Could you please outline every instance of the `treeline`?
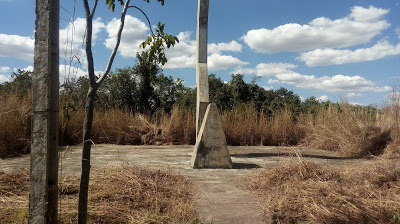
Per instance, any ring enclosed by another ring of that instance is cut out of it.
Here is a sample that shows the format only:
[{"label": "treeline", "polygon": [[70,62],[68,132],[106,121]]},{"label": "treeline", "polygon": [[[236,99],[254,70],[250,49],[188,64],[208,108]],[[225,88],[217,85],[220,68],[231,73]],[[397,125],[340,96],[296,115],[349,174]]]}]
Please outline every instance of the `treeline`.
[{"label": "treeline", "polygon": [[[194,110],[196,103],[196,89],[183,86],[183,80],[177,79],[174,80],[171,76],[165,76],[157,66],[151,67],[144,62],[134,67],[117,68],[104,83],[98,91],[96,98],[96,110],[105,111],[112,109],[118,109],[130,113],[142,113],[150,115],[165,113],[170,113],[174,106],[187,110]],[[332,102],[322,102],[313,97],[308,98],[302,102],[298,95],[284,88],[267,90],[257,85],[255,79],[251,83],[247,83],[243,80],[244,76],[240,74],[232,75],[230,82],[225,82],[219,78],[214,74],[209,75],[209,85],[210,101],[216,103],[219,107],[221,111],[231,110],[244,105],[252,105],[258,112],[262,112],[269,116],[286,109],[296,116],[302,113],[315,113],[321,106],[327,108]],[[65,80],[60,86],[61,105],[63,110],[70,110],[74,111],[80,108],[84,108],[89,79],[83,76],[76,79]],[[4,97],[11,94],[23,97],[31,90],[32,82],[32,72],[19,70],[18,72],[13,72],[11,81],[0,84],[0,96]],[[140,57],[139,60],[146,60]]]},{"label": "treeline", "polygon": [[[225,82],[212,73],[209,77],[210,101],[217,103],[220,109],[221,117],[228,144],[233,145],[307,145],[317,148],[338,151],[348,155],[380,154],[392,140],[391,151],[398,150],[400,127],[400,114],[399,99],[394,99],[391,105],[383,109],[351,105],[345,102],[341,103],[322,102],[313,97],[302,101],[298,95],[284,88],[273,90],[266,90],[256,84],[256,79],[249,83],[245,82],[240,74],[232,75],[230,82]],[[195,121],[196,89],[183,86],[183,81],[165,76],[157,65],[146,61],[146,54],[137,55],[138,64],[133,67],[118,68],[107,78],[97,94],[93,127],[93,142],[98,143],[129,144],[195,144]],[[0,158],[29,151],[31,124],[31,103],[32,73],[20,70],[13,73],[11,81],[0,84]],[[82,142],[82,127],[84,116],[84,108],[89,80],[85,76],[64,81],[60,87],[60,144],[65,145],[78,144]]]}]

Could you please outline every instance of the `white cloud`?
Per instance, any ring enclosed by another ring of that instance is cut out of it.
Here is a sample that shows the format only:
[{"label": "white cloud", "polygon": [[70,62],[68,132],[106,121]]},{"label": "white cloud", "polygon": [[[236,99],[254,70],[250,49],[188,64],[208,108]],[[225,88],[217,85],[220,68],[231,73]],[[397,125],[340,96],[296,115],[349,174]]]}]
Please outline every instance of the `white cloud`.
[{"label": "white cloud", "polygon": [[[79,65],[87,69],[87,60],[86,53],[84,47],[84,40],[86,29],[86,19],[78,17],[73,23],[69,23],[64,29],[60,29],[60,44],[59,42],[60,50],[60,57],[64,59],[68,65]],[[98,38],[98,34],[105,28],[105,26],[100,17],[95,18],[93,21],[92,42],[92,46],[95,46]]]},{"label": "white cloud", "polygon": [[31,62],[33,61],[34,49],[34,39],[30,37],[24,36],[13,35],[1,34],[0,32],[0,57],[4,57],[22,59]]},{"label": "white cloud", "polygon": [[400,54],[400,43],[395,46],[391,45],[388,41],[384,40],[379,42],[370,48],[361,48],[354,51],[348,50],[323,49],[319,49],[303,53],[302,52],[297,59],[306,63],[307,66],[322,66],[336,64],[343,64],[359,62],[371,61],[380,59],[390,55],[396,55]]},{"label": "white cloud", "polygon": [[375,83],[364,78],[359,76],[354,76],[336,75],[331,77],[327,76],[320,77],[318,78],[312,75],[303,75],[292,71],[287,73],[277,74],[276,78],[282,83],[293,85],[297,87],[307,89],[324,91],[331,92],[355,92],[353,91],[362,92],[370,91],[373,92],[381,92],[390,91],[392,87],[386,86],[380,87]]},{"label": "white cloud", "polygon": [[262,75],[267,76],[275,76],[275,78],[268,79],[267,83],[270,84],[282,83],[286,84],[293,85],[299,88],[332,92],[366,92],[364,91],[381,92],[390,91],[391,87],[388,86],[380,87],[375,83],[360,76],[351,76],[341,75],[317,77],[312,75],[303,75],[291,70],[297,67],[296,65],[287,63],[262,63],[253,68],[242,68],[236,69],[233,73]]},{"label": "white cloud", "polygon": [[6,75],[0,74],[0,84],[5,82],[10,81],[10,79],[8,75]]},{"label": "white cloud", "polygon": [[223,51],[240,52],[242,51],[242,45],[240,44],[236,41],[232,40],[231,42],[227,43],[220,43],[216,44],[214,43],[208,44],[208,52],[212,54],[220,54],[222,50]]},{"label": "white cloud", "polygon": [[254,68],[238,68],[234,71],[231,73],[236,74],[252,75],[253,74],[259,76],[270,76],[282,73],[286,73],[292,69],[297,67],[296,65],[287,63],[260,63]]},{"label": "white cloud", "polygon": [[[86,19],[78,17],[73,23],[68,23],[65,29],[60,29],[59,33],[60,35],[60,53],[62,56],[65,50],[68,54],[72,46],[72,52],[74,52],[81,49],[84,43],[84,39],[86,30]],[[100,17],[93,20],[92,43],[95,46],[98,35],[105,27],[104,23],[102,22]]]},{"label": "white cloud", "polygon": [[247,65],[248,63],[249,62],[244,62],[232,56],[228,55],[212,54],[212,55],[208,57],[208,69],[212,71],[225,70],[229,68]]},{"label": "white cloud", "polygon": [[268,90],[272,90],[275,88],[272,86],[263,86],[261,87],[268,91]]},{"label": "white cloud", "polygon": [[[185,32],[181,32],[177,35],[179,42],[175,46],[165,50],[166,56],[168,58],[168,62],[164,66],[164,68],[176,69],[179,68],[195,68],[196,58],[196,41],[190,39],[192,32],[187,31]],[[230,55],[222,55],[219,53],[228,51],[233,52],[240,52],[242,49],[242,45],[235,41],[232,41],[228,43],[214,43],[208,44],[208,53],[210,54],[207,59],[208,65],[208,69],[212,71],[225,70],[230,68],[234,68],[239,66],[243,66],[248,64],[248,62],[244,62],[239,59],[234,57]]]},{"label": "white cloud", "polygon": [[3,73],[7,73],[11,71],[10,67],[4,66],[6,67],[0,67],[0,72]]},{"label": "white cloud", "polygon": [[[208,62],[208,70],[213,71],[225,70],[229,68],[247,65],[249,63],[245,62],[244,62],[237,58],[236,58],[229,55],[211,54],[213,55],[208,56],[207,60]],[[163,68],[175,69],[178,68],[193,68],[195,67],[195,63],[196,61],[195,56],[184,55],[170,58]]]},{"label": "white cloud", "polygon": [[[81,69],[82,68],[66,65],[60,65],[59,68],[59,74],[60,78],[59,79],[60,83],[63,83],[65,79],[76,79],[82,76],[87,76],[88,72]],[[97,75],[97,72],[96,73]]]},{"label": "white cloud", "polygon": [[174,69],[181,68],[194,68],[195,66],[195,62],[196,60],[194,56],[185,55],[181,56],[171,57],[169,58],[167,55],[168,61],[164,66],[164,68]]},{"label": "white cloud", "polygon": [[[136,57],[136,53],[141,52],[139,45],[147,38],[149,29],[145,23],[134,17],[127,15],[125,18],[125,22],[124,29],[122,33],[121,41],[118,49],[121,55],[125,57]],[[119,19],[114,18],[106,24],[106,29],[108,33],[108,37],[105,41],[105,45],[108,49],[112,50],[114,47],[116,42],[120,21]]]},{"label": "white cloud", "polygon": [[[28,66],[22,69],[21,70],[33,72],[34,67],[32,66]],[[16,71],[15,67],[14,70],[15,71]]]},{"label": "white cloud", "polygon": [[315,99],[319,100],[317,101],[325,102],[329,100],[328,96],[324,95],[321,96]]},{"label": "white cloud", "polygon": [[302,25],[293,23],[282,25],[270,30],[265,28],[261,29],[253,30],[248,31],[242,38],[248,46],[257,52],[264,53],[272,53],[285,51],[288,52],[295,52],[322,48],[340,48],[354,46],[359,44],[368,43],[374,37],[390,26],[388,22],[381,18],[390,11],[389,10],[381,9],[371,6],[367,8],[356,6],[351,9],[351,14],[346,17],[334,20],[324,17],[320,17],[313,20],[306,25]]},{"label": "white cloud", "polygon": [[351,92],[346,94],[346,98],[352,98],[361,96],[364,94]]},{"label": "white cloud", "polygon": [[279,83],[279,80],[273,79],[268,79],[267,83],[270,84]]},{"label": "white cloud", "polygon": [[395,30],[395,32],[400,40],[400,26],[398,26]]}]

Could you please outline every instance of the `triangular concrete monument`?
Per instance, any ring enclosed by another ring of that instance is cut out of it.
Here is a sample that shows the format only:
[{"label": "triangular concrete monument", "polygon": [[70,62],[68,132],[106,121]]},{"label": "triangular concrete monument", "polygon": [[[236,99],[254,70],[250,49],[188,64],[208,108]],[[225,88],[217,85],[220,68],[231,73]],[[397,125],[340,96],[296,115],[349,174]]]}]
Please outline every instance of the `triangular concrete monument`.
[{"label": "triangular concrete monument", "polygon": [[192,168],[232,168],[232,163],[230,155],[227,146],[226,138],[223,130],[221,121],[219,116],[217,107],[215,103],[211,103],[207,107],[203,121],[198,134],[194,152],[192,156],[191,163]]}]

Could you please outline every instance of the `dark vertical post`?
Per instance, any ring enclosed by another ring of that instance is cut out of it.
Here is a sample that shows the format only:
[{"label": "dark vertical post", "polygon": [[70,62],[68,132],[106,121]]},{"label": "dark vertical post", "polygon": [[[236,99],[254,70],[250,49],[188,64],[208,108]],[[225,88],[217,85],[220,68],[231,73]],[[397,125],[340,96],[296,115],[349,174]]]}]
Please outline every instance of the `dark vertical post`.
[{"label": "dark vertical post", "polygon": [[31,153],[31,169],[30,178],[31,184],[29,202],[29,223],[57,223],[58,183],[58,132],[59,88],[59,0],[36,0],[35,42],[35,47],[33,85],[33,103]]}]

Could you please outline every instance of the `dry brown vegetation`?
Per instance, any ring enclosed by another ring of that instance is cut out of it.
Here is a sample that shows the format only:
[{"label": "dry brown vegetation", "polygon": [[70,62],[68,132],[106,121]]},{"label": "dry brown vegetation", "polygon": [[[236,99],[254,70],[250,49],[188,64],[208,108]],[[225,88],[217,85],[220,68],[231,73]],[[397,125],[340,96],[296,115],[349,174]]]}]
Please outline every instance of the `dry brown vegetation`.
[{"label": "dry brown vegetation", "polygon": [[[136,167],[126,167],[122,168],[112,168],[94,173],[91,177],[90,185],[89,208],[89,223],[193,223],[200,223],[194,206],[194,197],[191,190],[192,186],[188,181],[181,176],[173,175],[167,172],[146,170]],[[1,223],[27,223],[29,186],[29,173],[25,170],[20,170],[10,174],[0,173],[0,217]],[[60,223],[77,223],[77,208],[78,188],[79,182],[77,177],[69,177],[61,180],[59,192],[59,211]]]},{"label": "dry brown vegetation", "polygon": [[400,164],[390,161],[381,161],[377,163],[343,167],[322,166],[309,162],[305,162],[289,164],[282,164],[273,169],[269,170],[250,180],[249,189],[258,194],[264,199],[263,208],[269,219],[277,223],[391,223],[400,223]]},{"label": "dry brown vegetation", "polygon": [[[221,117],[228,144],[233,145],[301,145],[326,150],[335,151],[345,156],[360,157],[367,155],[384,155],[396,156],[400,155],[400,103],[398,97],[393,97],[392,103],[382,109],[355,107],[345,102],[338,104],[330,104],[327,108],[322,107],[314,113],[305,113],[294,115],[286,109],[269,116],[264,113],[259,112],[250,105],[246,105],[226,111],[221,111]],[[168,114],[158,114],[152,117],[141,114],[132,114],[119,110],[96,111],[93,124],[92,139],[95,143],[130,144],[136,145],[141,144],[195,144],[195,112],[175,108]],[[30,118],[31,112],[31,94],[22,99],[12,95],[0,99],[0,158],[3,158],[29,152],[31,122]],[[64,108],[60,114],[60,142],[65,145],[74,145],[82,142],[82,127],[84,116],[84,110],[69,111]]]},{"label": "dry brown vegetation", "polygon": [[31,119],[31,103],[32,95],[28,94],[25,98],[20,98],[16,95],[12,95],[5,97],[0,96],[0,158],[11,156],[15,156],[20,154],[29,152]]}]

